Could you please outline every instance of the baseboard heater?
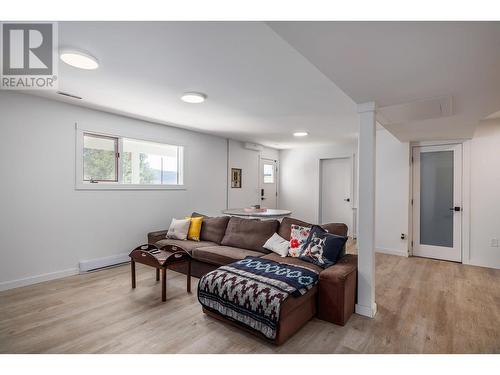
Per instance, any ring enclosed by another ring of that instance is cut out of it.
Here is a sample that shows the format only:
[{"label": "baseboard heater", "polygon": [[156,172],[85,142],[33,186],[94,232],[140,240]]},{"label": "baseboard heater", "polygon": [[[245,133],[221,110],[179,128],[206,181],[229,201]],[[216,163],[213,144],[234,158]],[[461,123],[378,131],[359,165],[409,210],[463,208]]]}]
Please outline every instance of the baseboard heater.
[{"label": "baseboard heater", "polygon": [[84,260],[79,262],[79,269],[80,273],[89,272],[109,267],[118,265],[129,262],[130,260],[128,253],[124,253],[106,257],[89,260]]}]

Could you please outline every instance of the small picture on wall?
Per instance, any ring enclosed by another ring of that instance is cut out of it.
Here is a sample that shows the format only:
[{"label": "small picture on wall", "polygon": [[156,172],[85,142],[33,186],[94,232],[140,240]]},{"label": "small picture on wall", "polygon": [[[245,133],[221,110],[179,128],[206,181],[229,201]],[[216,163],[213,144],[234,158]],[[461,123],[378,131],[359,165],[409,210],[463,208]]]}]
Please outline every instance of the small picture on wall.
[{"label": "small picture on wall", "polygon": [[242,179],[242,169],[236,168],[232,168],[231,171],[231,187],[234,188],[241,188],[242,186],[241,177]]}]

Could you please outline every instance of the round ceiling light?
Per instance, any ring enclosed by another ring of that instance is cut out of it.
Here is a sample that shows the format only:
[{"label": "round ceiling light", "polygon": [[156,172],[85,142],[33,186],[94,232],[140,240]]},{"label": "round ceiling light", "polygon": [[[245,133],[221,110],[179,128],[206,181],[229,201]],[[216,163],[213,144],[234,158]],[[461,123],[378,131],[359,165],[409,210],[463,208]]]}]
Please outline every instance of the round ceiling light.
[{"label": "round ceiling light", "polygon": [[94,57],[86,52],[75,50],[65,50],[60,53],[60,57],[62,61],[69,65],[80,69],[89,70],[96,70],[99,66],[98,60]]},{"label": "round ceiling light", "polygon": [[303,137],[308,135],[308,132],[302,131],[298,131],[300,132],[295,132],[292,134],[296,137]]},{"label": "round ceiling light", "polygon": [[186,92],[181,96],[181,100],[187,103],[191,103],[195,104],[204,102],[205,101],[207,97],[205,94],[196,92]]}]

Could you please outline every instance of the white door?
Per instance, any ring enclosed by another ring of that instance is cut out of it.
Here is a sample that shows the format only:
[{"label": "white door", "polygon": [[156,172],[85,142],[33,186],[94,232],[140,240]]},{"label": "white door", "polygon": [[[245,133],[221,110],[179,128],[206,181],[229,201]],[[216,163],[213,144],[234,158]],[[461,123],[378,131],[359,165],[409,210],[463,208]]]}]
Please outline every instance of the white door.
[{"label": "white door", "polygon": [[348,227],[350,234],[352,229],[353,216],[351,190],[352,168],[352,163],[350,158],[336,158],[334,159],[324,159],[320,160],[320,198],[319,217],[320,223],[345,223]]},{"label": "white door", "polygon": [[277,207],[278,184],[277,177],[277,161],[275,160],[261,158],[259,170],[260,170],[260,194],[261,206],[267,208],[276,209]]},{"label": "white door", "polygon": [[413,169],[413,254],[412,255],[461,262],[462,212],[462,144],[453,144],[449,145],[412,147]]}]

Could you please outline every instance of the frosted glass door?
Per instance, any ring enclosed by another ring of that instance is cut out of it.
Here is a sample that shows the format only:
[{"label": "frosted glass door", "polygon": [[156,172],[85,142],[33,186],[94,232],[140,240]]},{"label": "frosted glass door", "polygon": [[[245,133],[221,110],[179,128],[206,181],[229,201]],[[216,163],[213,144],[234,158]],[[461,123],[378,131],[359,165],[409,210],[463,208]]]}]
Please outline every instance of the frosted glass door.
[{"label": "frosted glass door", "polygon": [[413,255],[448,260],[461,261],[461,194],[462,154],[461,145],[442,145],[438,146],[413,147]]},{"label": "frosted glass door", "polygon": [[421,153],[420,160],[420,244],[438,246],[453,247],[453,211],[449,209],[454,206],[453,191],[453,151],[435,151],[431,152]]}]

